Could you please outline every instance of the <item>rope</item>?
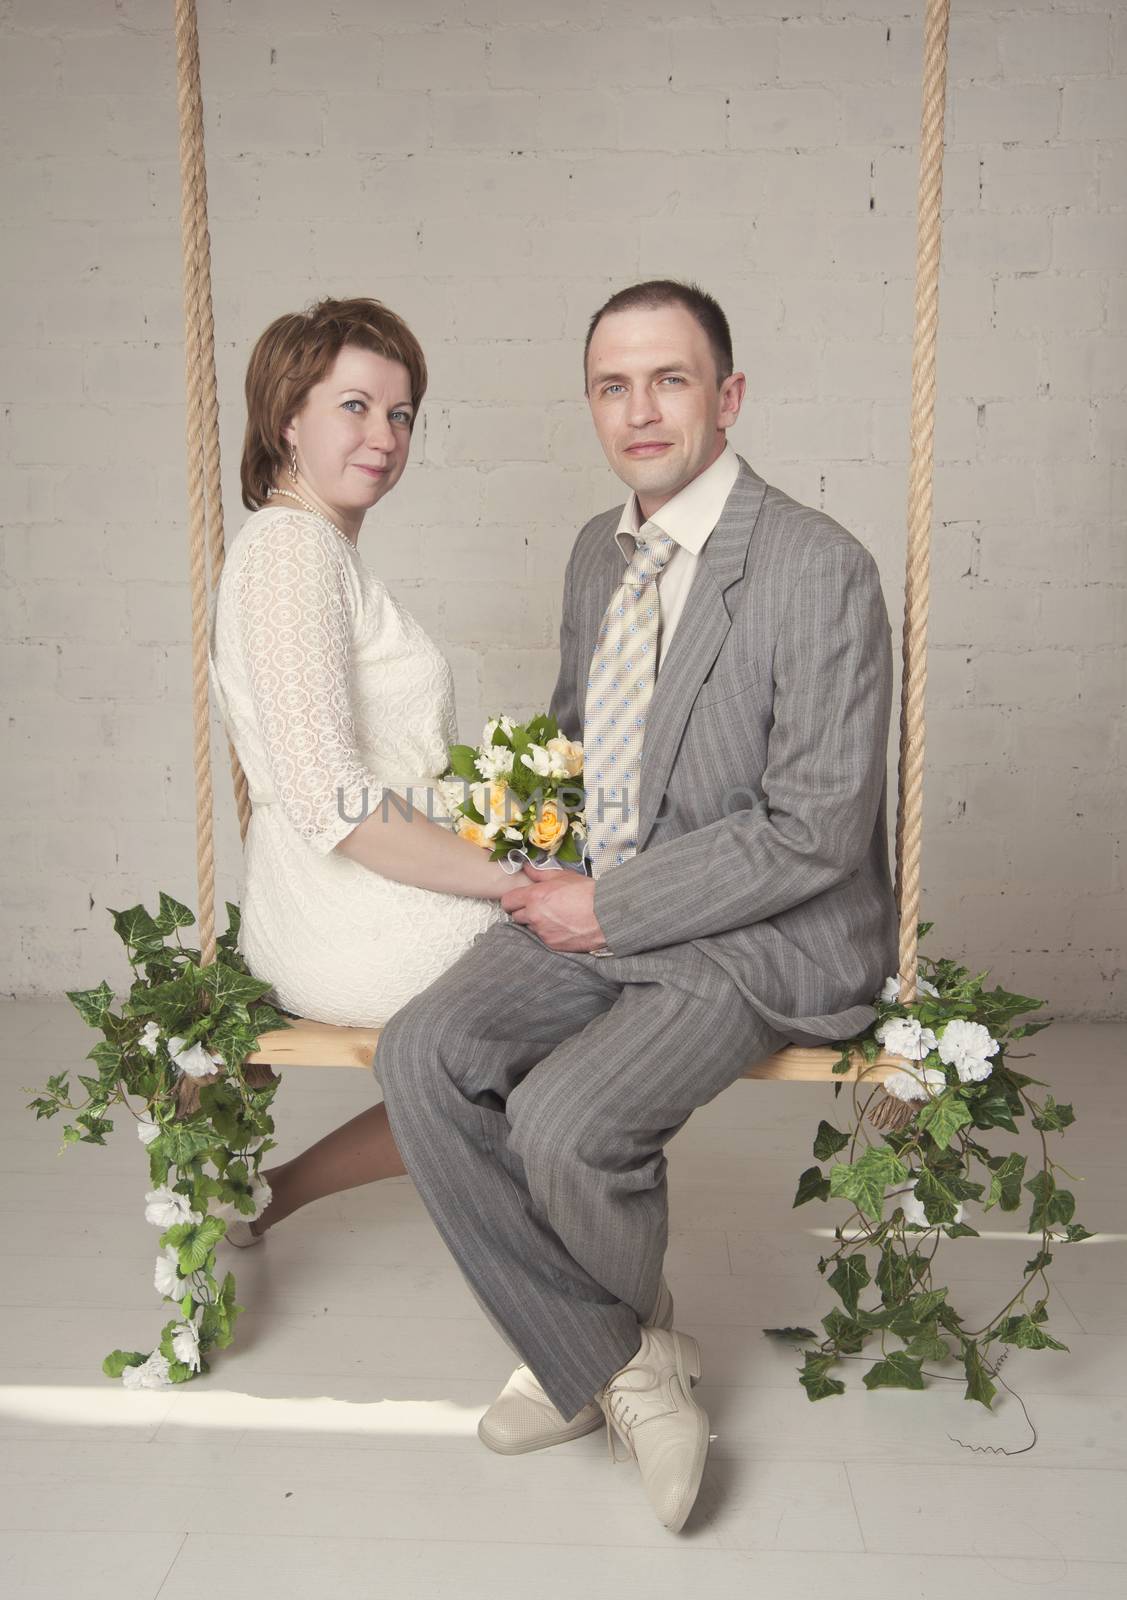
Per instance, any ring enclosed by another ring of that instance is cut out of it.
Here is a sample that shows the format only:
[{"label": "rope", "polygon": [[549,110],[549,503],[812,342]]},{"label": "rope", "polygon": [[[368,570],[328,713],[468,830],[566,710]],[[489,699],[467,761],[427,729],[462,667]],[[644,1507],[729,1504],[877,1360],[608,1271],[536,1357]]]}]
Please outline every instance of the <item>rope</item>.
[{"label": "rope", "polygon": [[938,299],[949,0],[927,0],[925,17],[920,161],[917,221],[917,261],[910,431],[910,456],[897,823],[896,828],[896,899],[900,915],[899,949],[900,1001],[905,1004],[916,998],[925,715],[924,704],[927,673],[926,650],[929,590]]},{"label": "rope", "polygon": [[[214,327],[197,15],[194,0],[174,0],[177,73],[185,330],[187,484],[189,508],[188,536],[192,624],[193,763],[195,776],[198,913],[201,961],[205,965],[215,960],[214,849],[207,644],[208,585],[205,539],[210,547],[211,587],[218,585],[224,558],[217,386],[214,355]],[[243,842],[250,813],[245,776],[229,738],[228,747]]]}]

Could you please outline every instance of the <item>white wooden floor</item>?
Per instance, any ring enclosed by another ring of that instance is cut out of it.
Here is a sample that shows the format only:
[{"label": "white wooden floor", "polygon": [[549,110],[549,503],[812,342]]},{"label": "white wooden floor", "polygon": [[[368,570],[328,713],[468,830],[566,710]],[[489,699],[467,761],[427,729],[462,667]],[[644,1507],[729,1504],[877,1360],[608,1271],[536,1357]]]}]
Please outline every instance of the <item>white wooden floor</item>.
[{"label": "white wooden floor", "polygon": [[[65,1001],[2,1005],[0,1192],[3,1317],[0,1326],[0,1594],[90,1600],[194,1600],[217,1582],[249,1600],[573,1597],[767,1595],[780,1600],[900,1593],[926,1600],[963,1592],[984,1600],[1035,1590],[1068,1600],[1127,1594],[1127,1335],[1124,1070],[1127,1027],[1056,1024],[1031,1044],[1058,1098],[1075,1102],[1079,1122],[1060,1143],[1061,1157],[1080,1174],[1078,1218],[1102,1237],[1058,1254],[1052,1330],[1073,1353],[1014,1352],[1002,1372],[1024,1398],[1041,1440],[1034,1451],[1009,1459],[956,1444],[1021,1448],[1030,1437],[1018,1403],[1007,1396],[993,1415],[962,1400],[960,1383],[935,1381],[926,1393],[865,1392],[853,1364],[846,1396],[811,1405],[794,1379],[798,1355],[762,1337],[761,1326],[813,1321],[833,1303],[814,1267],[835,1210],[789,1206],[819,1115],[834,1116],[832,1088],[738,1083],[695,1115],[669,1147],[672,1218],[667,1270],[680,1326],[702,1341],[705,1376],[695,1392],[710,1413],[713,1442],[704,1486],[684,1532],[666,1534],[648,1506],[633,1462],[610,1463],[603,1433],[515,1460],[493,1455],[476,1440],[475,1424],[515,1361],[477,1305],[406,1178],[336,1197],[293,1217],[255,1251],[229,1252],[247,1308],[234,1349],[217,1357],[210,1376],[174,1391],[130,1394],[100,1375],[100,1359],[113,1346],[148,1348],[164,1317],[151,1283],[157,1231],[143,1221],[144,1151],[124,1125],[106,1148],[58,1150],[60,1121],[36,1124],[21,1093],[64,1065],[78,1067],[95,1037]],[[946,1242],[953,1302],[987,1316],[1033,1250],[1014,1215],[988,1214],[986,1239]],[[354,1071],[291,1072],[275,1102],[284,1157],[377,1096],[375,1080]]]}]

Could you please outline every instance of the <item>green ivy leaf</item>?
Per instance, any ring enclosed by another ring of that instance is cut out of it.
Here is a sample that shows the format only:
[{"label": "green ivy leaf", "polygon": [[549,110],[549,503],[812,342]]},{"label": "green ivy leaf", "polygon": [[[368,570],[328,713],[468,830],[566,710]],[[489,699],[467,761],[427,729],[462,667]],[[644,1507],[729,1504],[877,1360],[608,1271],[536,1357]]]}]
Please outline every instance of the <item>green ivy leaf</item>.
[{"label": "green ivy leaf", "polygon": [[827,1200],[830,1196],[830,1181],[823,1176],[820,1168],[815,1166],[805,1170],[800,1176],[795,1198],[792,1204],[792,1209],[813,1199]]},{"label": "green ivy leaf", "polygon": [[957,1211],[958,1197],[953,1186],[948,1178],[937,1173],[933,1168],[925,1166],[920,1172],[915,1185],[916,1196],[924,1206],[927,1221],[933,1225],[947,1222],[953,1223]]},{"label": "green ivy leaf", "polygon": [[870,1332],[864,1324],[835,1307],[821,1320],[828,1339],[833,1340],[839,1352],[848,1353],[860,1352]]},{"label": "green ivy leaf", "polygon": [[[195,915],[190,909],[163,891],[159,891],[159,902],[158,911],[153,924],[164,937],[178,928],[192,926],[195,922]],[[232,910],[231,904],[227,903],[229,922]]]},{"label": "green ivy leaf", "polygon": [[999,1330],[997,1336],[1000,1342],[1028,1349],[1040,1349],[1049,1348],[1068,1352],[1069,1347],[1048,1335],[1033,1319],[1029,1314],[1010,1316]]},{"label": "green ivy leaf", "polygon": [[1055,1223],[1068,1224],[1074,1215],[1075,1197],[1068,1191],[1058,1189],[1052,1173],[1043,1169],[1023,1186],[1032,1194],[1034,1200],[1027,1231],[1031,1233],[1052,1227]]},{"label": "green ivy leaf", "polygon": [[89,1025],[101,1028],[103,1015],[113,1005],[113,994],[107,982],[104,980],[97,988],[84,991],[65,991],[67,997]]},{"label": "green ivy leaf", "polygon": [[766,1336],[788,1341],[810,1340],[816,1338],[815,1330],[800,1326],[788,1326],[777,1328],[765,1328],[761,1330]]},{"label": "green ivy leaf", "polygon": [[925,1387],[921,1370],[921,1360],[910,1355],[905,1351],[897,1351],[878,1362],[863,1376],[863,1384],[870,1390],[885,1387],[894,1387],[921,1390]]},{"label": "green ivy leaf", "polygon": [[1086,1239],[1094,1237],[1094,1234],[1081,1225],[1073,1223],[1067,1226],[1065,1242],[1080,1242]]},{"label": "green ivy leaf", "polygon": [[1019,1208],[1021,1201],[1021,1192],[1026,1166],[1026,1156],[1018,1153],[1011,1153],[1005,1157],[993,1172],[987,1198],[983,1208],[988,1210],[997,1202],[1003,1211],[1013,1211]]},{"label": "green ivy leaf", "polygon": [[947,1149],[952,1139],[959,1129],[971,1123],[972,1115],[961,1095],[956,1090],[948,1089],[924,1105],[918,1115],[918,1124],[927,1131],[940,1149]]},{"label": "green ivy leaf", "polygon": [[906,1347],[907,1354],[920,1360],[939,1361],[949,1358],[951,1353],[950,1347],[946,1341],[939,1336],[935,1322],[930,1322],[912,1335]]},{"label": "green ivy leaf", "polygon": [[980,1402],[989,1410],[997,1391],[980,1358],[976,1340],[967,1340],[964,1346],[963,1358],[967,1385],[964,1398]]},{"label": "green ivy leaf", "polygon": [[836,1358],[832,1355],[822,1355],[808,1352],[799,1379],[811,1402],[827,1397],[844,1393],[845,1385],[842,1381],[828,1376],[828,1370]]},{"label": "green ivy leaf", "polygon": [[856,1314],[859,1295],[871,1280],[869,1270],[862,1253],[844,1255],[827,1281],[840,1297],[846,1309],[852,1315]]},{"label": "green ivy leaf", "polygon": [[1076,1121],[1072,1104],[1057,1104],[1052,1095],[1048,1095],[1040,1113],[1033,1116],[1032,1123],[1034,1128],[1044,1131],[1061,1131]]},{"label": "green ivy leaf", "polygon": [[830,1170],[830,1192],[832,1197],[849,1199],[865,1214],[877,1220],[882,1216],[885,1191],[889,1184],[902,1182],[908,1175],[908,1168],[887,1146],[872,1146],[853,1164],[835,1164]]},{"label": "green ivy leaf", "polygon": [[913,1267],[920,1262],[918,1253],[913,1251],[909,1258],[904,1258],[892,1243],[886,1243],[882,1248],[876,1279],[883,1303],[887,1306],[898,1305],[910,1294],[913,1280]]},{"label": "green ivy leaf", "polygon": [[813,1147],[813,1153],[818,1161],[825,1161],[849,1144],[849,1136],[841,1133],[825,1120],[820,1120]]}]

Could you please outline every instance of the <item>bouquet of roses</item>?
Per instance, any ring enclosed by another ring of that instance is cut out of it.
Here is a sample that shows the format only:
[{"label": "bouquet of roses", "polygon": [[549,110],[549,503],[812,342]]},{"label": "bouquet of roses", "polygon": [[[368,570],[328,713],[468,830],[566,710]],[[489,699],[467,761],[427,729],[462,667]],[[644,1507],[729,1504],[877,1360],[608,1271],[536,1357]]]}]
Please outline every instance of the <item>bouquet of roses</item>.
[{"label": "bouquet of roses", "polygon": [[541,713],[522,725],[503,715],[487,721],[478,747],[458,743],[449,747],[450,765],[439,781],[459,835],[491,851],[491,860],[501,859],[522,849],[535,866],[550,858],[579,864],[584,858],[585,826],[582,746],[560,735],[556,718]]}]

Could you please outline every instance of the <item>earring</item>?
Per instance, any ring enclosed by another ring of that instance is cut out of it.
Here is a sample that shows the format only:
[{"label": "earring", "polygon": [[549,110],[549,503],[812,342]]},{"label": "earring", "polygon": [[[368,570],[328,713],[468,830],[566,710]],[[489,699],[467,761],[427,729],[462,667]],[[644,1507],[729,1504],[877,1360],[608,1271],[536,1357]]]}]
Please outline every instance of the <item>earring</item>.
[{"label": "earring", "polygon": [[289,471],[292,481],[297,482],[297,459],[295,446],[291,443],[290,450]]}]

